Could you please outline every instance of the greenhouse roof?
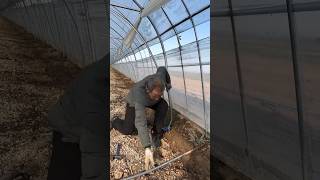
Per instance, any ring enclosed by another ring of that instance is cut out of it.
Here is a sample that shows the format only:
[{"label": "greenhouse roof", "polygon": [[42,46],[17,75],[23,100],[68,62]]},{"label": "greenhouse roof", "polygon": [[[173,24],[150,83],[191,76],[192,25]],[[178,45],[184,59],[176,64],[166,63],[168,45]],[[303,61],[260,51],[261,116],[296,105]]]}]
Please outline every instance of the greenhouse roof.
[{"label": "greenhouse roof", "polygon": [[[196,36],[185,34],[184,38],[182,33],[203,23],[210,21],[210,0],[126,0],[110,0],[110,47],[111,63],[115,63],[123,58],[134,54],[140,51],[145,51],[145,57],[152,56],[162,52],[166,49],[170,49],[170,43],[165,46],[163,42],[176,35],[180,39],[179,44],[183,43],[183,41],[190,42],[196,41]],[[198,36],[201,36],[201,32],[199,32]]]}]

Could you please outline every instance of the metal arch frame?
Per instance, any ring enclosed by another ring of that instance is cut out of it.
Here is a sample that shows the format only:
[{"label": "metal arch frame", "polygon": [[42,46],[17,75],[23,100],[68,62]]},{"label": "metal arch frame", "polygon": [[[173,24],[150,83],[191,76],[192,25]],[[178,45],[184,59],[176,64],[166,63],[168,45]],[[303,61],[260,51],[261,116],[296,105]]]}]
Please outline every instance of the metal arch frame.
[{"label": "metal arch frame", "polygon": [[[50,37],[49,41],[52,41],[48,43],[53,44],[52,42],[55,40],[55,36],[52,34],[54,34],[52,28],[51,23],[47,23],[49,22],[49,17],[46,11],[45,12],[43,8],[38,8],[41,9],[42,9],[42,13],[44,13],[47,20],[47,21],[46,25],[51,29],[48,30],[48,34],[49,34],[49,30],[50,30],[51,38]],[[42,0],[38,0],[38,2],[40,1]]]},{"label": "metal arch frame", "polygon": [[[39,28],[35,28],[39,30],[35,31],[34,32],[35,36],[36,34],[36,38],[40,39],[41,35],[42,33],[42,35],[46,34],[50,34],[48,30],[48,32],[44,31],[47,28],[44,28],[44,24],[42,22],[40,23],[34,23],[32,18],[31,17],[29,9],[30,7],[35,8],[32,11],[33,16],[38,16],[39,11],[39,7],[38,6],[33,4],[33,1],[29,0],[29,4],[31,4],[27,7],[25,3],[26,0],[21,1],[21,2],[26,13],[30,20],[31,18],[31,24],[32,26],[29,25],[29,29],[31,30],[35,30],[34,26],[36,26]],[[51,33],[52,35],[52,27],[50,27]],[[24,20],[27,26],[27,21]],[[46,39],[43,41],[47,41],[47,39]],[[48,19],[47,15],[46,18]],[[40,0],[36,1],[39,2],[39,1]],[[51,2],[50,4],[52,4]]]},{"label": "metal arch frame", "polygon": [[[15,3],[14,3],[10,5],[12,8],[15,8],[15,6],[19,5]],[[20,24],[21,23],[21,19],[17,19],[17,16],[15,16],[15,19],[19,20]],[[15,14],[17,14],[16,12]],[[7,9],[7,8],[6,7],[6,9]]]},{"label": "metal arch frame", "polygon": [[[123,40],[124,37],[119,33],[117,31],[110,26],[110,28],[112,28],[112,30],[116,32],[116,34],[118,34]],[[112,21],[122,30],[119,24],[113,20],[111,18],[111,22]],[[137,59],[134,52],[133,48],[130,47],[130,50],[131,48],[133,55],[134,53],[135,59]],[[142,57],[141,54],[140,50],[139,52],[141,57]],[[132,42],[136,44],[136,42],[134,41]],[[122,32],[127,33],[125,31]]]},{"label": "metal arch frame", "polygon": [[[158,35],[160,36],[155,36],[155,37],[147,41],[147,43],[151,42],[163,35],[179,25],[188,20],[188,18],[185,18],[185,19],[174,25],[163,32]],[[192,15],[192,17],[200,13],[208,8],[209,6]],[[143,46],[143,44],[139,46],[139,47]],[[171,37],[173,37],[172,35]]]},{"label": "metal arch frame", "polygon": [[26,27],[28,30],[31,29],[31,28],[34,24],[33,19],[31,22],[30,20],[30,24],[29,22],[28,24],[26,19],[30,19],[31,15],[29,14],[31,13],[27,7],[25,3],[26,0],[22,0],[21,3],[21,8],[25,9],[24,11],[24,15],[25,13],[27,17],[28,18],[24,19],[24,23],[26,24]]},{"label": "metal arch frame", "polygon": [[78,37],[79,42],[80,44],[80,48],[82,55],[83,58],[82,59],[83,63],[82,64],[86,63],[85,62],[85,58],[84,60],[85,55],[84,54],[84,50],[82,42],[80,35],[80,34],[79,30],[78,25],[75,20],[73,14],[71,12],[70,8],[68,4],[65,0],[62,0],[65,5],[65,6],[67,10],[67,12],[68,12],[75,27]]},{"label": "metal arch frame", "polygon": [[[29,13],[30,13],[28,8],[26,8],[25,1],[26,0],[21,1],[21,2],[24,9],[25,13],[29,18],[30,19],[33,19],[31,18],[30,17],[31,17]],[[26,20],[24,19],[26,26],[28,24]],[[35,24],[33,22],[33,20],[32,20],[31,25]]]},{"label": "metal arch frame", "polygon": [[152,59],[154,62],[156,66],[157,67],[158,67],[153,55],[151,51],[149,46],[148,45],[146,41],[139,31],[134,26],[121,12],[117,12],[115,13],[120,13],[120,16],[129,23],[129,24],[137,33],[142,39],[144,42],[144,43],[146,46],[150,54]]},{"label": "metal arch frame", "polygon": [[[118,26],[124,33],[125,35],[127,32],[123,30],[121,26],[115,21],[113,19],[109,19]],[[138,41],[139,40],[137,37],[137,41],[139,42],[137,43],[134,41],[132,42],[136,45],[138,46],[136,47],[139,47],[137,44],[141,42]],[[125,37],[121,35],[122,39],[123,38]],[[134,51],[132,47],[130,47],[133,51]],[[117,16],[116,18],[119,20]],[[123,57],[119,58],[120,59]],[[127,55],[127,54],[126,53],[126,55]],[[116,62],[116,61],[115,60],[115,62]]]},{"label": "metal arch frame", "polygon": [[[116,24],[123,33],[125,35],[121,36],[123,35],[120,36],[124,39],[126,33],[127,35],[127,33],[124,29],[124,27],[128,28],[130,28],[130,24],[129,27],[125,26],[128,24],[123,23],[122,26],[116,21],[112,18],[110,18],[110,21]],[[118,15],[113,16],[120,22],[122,21],[122,18],[118,17],[120,16]],[[135,39],[139,42],[137,43],[135,43],[135,41],[132,42],[136,45],[140,43],[140,39],[139,38]],[[115,59],[120,59],[123,57],[118,57]],[[114,13],[116,12],[112,12],[110,13]],[[131,47],[130,47],[130,48],[134,49]],[[142,41],[141,43],[143,43]]]},{"label": "metal arch frame", "polygon": [[245,102],[244,90],[243,85],[242,70],[240,64],[240,60],[239,56],[238,47],[237,36],[235,26],[233,12],[232,0],[228,0],[228,8],[231,12],[230,19],[230,23],[232,30],[233,47],[235,52],[235,57],[237,73],[238,83],[239,89],[239,93],[241,106],[243,126],[244,127],[245,145],[244,150],[247,157],[249,154],[249,149],[248,151],[249,145],[249,140],[247,124],[247,118]]},{"label": "metal arch frame", "polygon": [[[288,26],[290,37],[290,41],[292,60],[292,64],[294,80],[295,90],[296,110],[298,114],[298,126],[300,153],[301,169],[301,173],[302,179],[307,179],[310,177],[309,170],[313,168],[309,158],[307,156],[306,147],[307,145],[304,139],[306,135],[304,129],[304,105],[302,88],[301,71],[299,67],[299,63],[298,58],[296,52],[296,46],[295,17],[294,12],[320,11],[320,2],[298,3],[293,3],[292,0],[286,0],[284,5],[268,6],[262,7],[258,9],[252,8],[246,8],[234,10],[230,7],[230,3],[227,10],[223,10],[212,12],[210,16],[213,17],[230,17],[232,21],[231,22],[232,30],[235,37],[235,30],[234,23],[232,19],[237,16],[260,15],[273,14],[286,13],[288,18]],[[235,46],[237,43],[234,37],[234,48],[236,55],[236,61],[239,61],[237,54],[237,46]],[[243,87],[239,86],[239,92],[243,91]],[[245,111],[242,107],[242,114],[245,115]],[[241,106],[243,106],[243,100],[241,100]],[[238,83],[241,84],[241,77]],[[246,125],[245,118],[243,123]],[[248,146],[246,144],[246,149]]]},{"label": "metal arch frame", "polygon": [[[162,35],[170,30],[172,30],[174,28],[187,20],[189,19],[187,18],[185,18],[185,19],[181,21],[175,25],[174,25],[159,35]],[[199,14],[204,11],[208,9],[210,6],[208,6],[210,5],[206,6],[203,8],[199,10],[195,13],[192,15],[190,16],[192,17],[198,14]],[[152,41],[157,38],[159,38],[157,35],[156,37],[148,41],[148,42]],[[138,49],[142,46],[144,45],[142,45],[136,48],[137,49]],[[173,66],[167,66],[170,67],[175,67]],[[186,66],[190,66],[188,65],[183,65]]]},{"label": "metal arch frame", "polygon": [[[58,21],[61,26],[60,27],[62,31],[62,32],[60,31],[62,39],[63,42],[69,41],[70,41],[69,36],[68,37],[69,32],[65,30],[67,29],[65,28],[63,28],[66,23],[65,24],[65,19],[61,18],[61,16],[59,16],[59,20]],[[68,46],[63,46],[63,54],[67,56],[68,56],[68,52],[70,52],[70,47]],[[58,6],[55,6],[55,11],[56,13],[58,9],[59,10],[63,12],[65,15],[65,11],[63,7],[62,6],[60,7],[59,8],[59,4],[57,4]],[[57,2],[59,2],[58,0]],[[65,43],[63,43],[61,43],[63,44]]]},{"label": "metal arch frame", "polygon": [[[16,9],[20,9],[22,7],[21,2],[22,1],[17,1],[19,2],[15,2],[13,5],[13,8]],[[19,23],[25,23],[24,17],[23,19],[18,20],[21,22]]]},{"label": "metal arch frame", "polygon": [[[136,77],[138,77],[136,71],[134,67],[135,65],[136,68],[136,64],[133,63],[132,62],[133,61],[129,61],[132,63],[130,64],[134,64],[134,66],[133,65],[132,66],[135,77],[135,80],[139,79]],[[133,54],[133,58],[135,59],[133,59],[136,63],[136,58]],[[129,60],[129,55],[128,58]]]},{"label": "metal arch frame", "polygon": [[[114,28],[112,28],[112,26],[110,26],[112,30],[116,32],[116,34],[118,34],[123,40],[124,36],[122,36],[123,35],[118,32]],[[123,30],[117,22],[115,22],[112,18],[111,20],[115,25],[118,26],[123,32],[126,33],[125,31],[123,31]],[[135,42],[132,42],[135,43]],[[131,47],[129,49],[131,48],[132,49]],[[133,51],[133,50],[132,51]]]},{"label": "metal arch frame", "polygon": [[[110,6],[121,8],[128,10],[139,12],[141,11],[131,8],[122,6],[113,4],[110,3]],[[141,9],[139,6],[138,7]]]},{"label": "metal arch frame", "polygon": [[293,12],[293,1],[291,0],[286,0],[287,11],[288,19],[289,32],[290,36],[290,40],[292,59],[292,65],[295,85],[295,89],[296,103],[297,108],[296,108],[298,116],[298,130],[299,134],[300,152],[301,167],[302,173],[302,180],[306,180],[310,178],[310,173],[308,177],[308,170],[312,169],[312,163],[310,163],[309,159],[306,153],[306,145],[304,140],[305,136],[304,125],[304,106],[302,84],[303,80],[301,79],[302,77],[301,69],[300,68],[301,66],[298,60],[296,49],[297,39],[296,40],[295,21],[295,16]]},{"label": "metal arch frame", "polygon": [[[123,39],[123,36],[119,33],[112,27],[109,28],[113,31],[117,34],[117,35]],[[122,41],[121,40],[117,40],[120,42],[119,45],[123,44],[122,43]],[[129,51],[131,49],[132,53],[133,51],[131,48],[130,48],[128,48]],[[118,47],[117,45],[116,49]]]},{"label": "metal arch frame", "polygon": [[[110,45],[114,47],[114,48],[118,47],[115,45],[120,45],[121,44],[121,41],[119,39],[114,38],[110,38],[110,40],[113,41],[111,42],[116,44],[112,44]],[[120,43],[118,43],[119,41],[120,41]]]},{"label": "metal arch frame", "polygon": [[[123,38],[121,34],[117,32],[116,31],[117,30],[113,29],[110,25],[110,30],[111,28],[114,32],[115,31],[116,35],[117,34],[122,38]],[[136,58],[135,54],[132,48],[130,47],[131,50],[134,56],[135,60],[136,61],[137,61]],[[137,78],[136,71],[134,69],[135,74],[136,79]],[[118,25],[116,22],[115,23]],[[122,42],[121,41],[121,43],[122,43]]]},{"label": "metal arch frame", "polygon": [[172,22],[168,16],[166,12],[163,8],[162,6],[161,8],[162,12],[163,12],[171,26],[173,31],[174,31],[176,39],[177,39],[179,52],[180,59],[182,71],[183,78],[185,98],[186,107],[187,109],[188,103],[187,94],[187,90],[185,78],[184,67],[182,57],[182,48],[180,40],[175,27],[173,27],[173,23]]},{"label": "metal arch frame", "polygon": [[[144,47],[140,52],[142,52],[145,58],[143,58],[143,62],[144,60],[147,66],[147,70],[146,68],[147,71],[147,74],[151,74],[152,74],[153,69],[152,64],[149,60],[149,59],[146,54]],[[151,72],[151,73],[150,72],[150,68],[152,69]],[[150,62],[150,66],[149,65]]]},{"label": "metal arch frame", "polygon": [[61,36],[65,33],[61,33],[60,29],[63,29],[60,27],[61,21],[59,21],[57,20],[57,16],[56,5],[54,1],[52,4],[52,7],[54,12],[54,16],[56,24],[56,28],[58,32],[59,40],[60,44],[60,48],[62,51],[63,55],[66,55],[66,51],[67,53],[65,46],[63,46],[64,36]]},{"label": "metal arch frame", "polygon": [[[199,43],[199,42],[195,28],[195,24],[192,18],[193,18],[194,15],[192,16],[189,11],[189,10],[185,4],[184,0],[180,0],[183,5],[188,15],[188,20],[190,20],[192,24],[192,28],[193,27],[196,40],[195,43],[196,41],[197,46],[199,63],[201,80],[202,89],[203,105],[203,110],[204,110],[203,114],[203,118],[205,127],[205,131],[207,131],[206,113],[205,102],[203,79],[202,63],[201,58]],[[184,65],[182,59],[182,53],[180,40],[181,39],[177,38],[179,44],[179,48],[181,59],[181,65],[183,72],[183,76],[184,74]],[[172,26],[173,25],[171,21],[163,8],[161,6],[161,8]],[[188,105],[186,90],[185,77],[184,79],[185,93],[186,98],[186,102]],[[173,29],[175,33],[176,37],[178,37],[175,26]],[[207,7],[204,7],[201,11],[207,9]],[[208,133],[204,134],[207,135],[207,134]]]},{"label": "metal arch frame", "polygon": [[[132,67],[132,63],[127,59],[129,59],[128,56],[126,58],[125,56],[126,64],[130,64],[131,65],[131,69],[133,69],[133,71],[132,70],[130,74],[132,75],[132,72],[134,72],[135,72],[133,66]],[[132,77],[136,78],[135,75],[135,73],[134,74],[134,76]]]},{"label": "metal arch frame", "polygon": [[[47,23],[41,18],[42,22],[40,23],[44,26],[42,27],[47,27],[49,28],[44,28],[43,30],[45,33],[45,35],[48,35],[48,39],[46,39],[42,40],[48,43],[50,43],[50,39],[51,39],[49,30],[51,30],[51,26],[50,28]],[[42,15],[41,17],[45,18],[41,7],[39,7],[41,4],[41,0],[36,0],[37,4],[36,8],[38,13]]]},{"label": "metal arch frame", "polygon": [[[146,16],[146,17],[149,21],[151,25],[156,33],[156,34],[159,39],[161,45],[162,53],[164,57],[165,65],[166,69],[168,68],[167,59],[166,52],[164,48],[163,42],[161,36],[158,34],[160,34],[158,30],[155,26],[153,22],[149,16]],[[144,8],[137,2],[135,1],[137,0],[132,0],[140,9],[141,10]]]},{"label": "metal arch frame", "polygon": [[12,7],[14,8],[16,4],[17,3],[21,0],[10,0],[12,1],[8,1],[7,4],[6,2],[4,7],[3,5],[0,9],[0,14],[9,8],[13,8]]},{"label": "metal arch frame", "polygon": [[[58,33],[57,41],[56,42],[60,42],[60,45],[62,41],[61,40],[61,36],[60,31],[58,25],[56,14],[55,3],[53,2],[52,1],[51,6],[52,11],[55,24],[55,26],[54,26],[56,30]],[[59,43],[56,45],[59,49],[63,49],[61,47],[63,46],[59,45]]]},{"label": "metal arch frame", "polygon": [[91,28],[90,28],[92,25],[90,18],[90,13],[88,4],[86,0],[82,0],[81,2],[82,2],[83,7],[85,7],[86,11],[85,15],[86,17],[87,31],[90,43],[91,56],[95,61],[97,58],[96,52],[93,47],[94,45],[93,40],[92,36],[93,37]]},{"label": "metal arch frame", "polygon": [[[141,50],[139,50],[141,46],[136,46],[139,48],[136,48],[140,51],[138,51],[142,59],[142,57],[143,57],[141,53]],[[144,61],[143,64],[143,71],[146,72],[145,69],[146,71],[145,63]],[[120,25],[116,22],[114,21],[115,24],[121,29]],[[122,56],[119,58],[117,59],[121,59],[126,56]],[[117,19],[121,21],[121,19],[118,19],[117,15],[116,17]],[[139,33],[140,37],[142,37],[141,33],[140,35]],[[124,25],[128,25],[124,23],[123,25],[126,26]],[[124,33],[128,33],[126,32],[123,30]],[[137,40],[139,40],[138,37]],[[147,47],[148,49],[150,48],[148,47]],[[123,15],[121,12],[120,13]],[[128,21],[130,22],[129,19]],[[115,13],[114,11],[113,13]],[[134,50],[133,51],[134,53]]]},{"label": "metal arch frame", "polygon": [[[40,39],[40,34],[42,33],[41,30],[43,30],[42,26],[41,28],[39,23],[35,23],[35,24],[38,28],[37,29],[39,30],[35,31],[36,38],[39,39]],[[30,4],[30,6],[25,8],[29,9],[27,8],[32,7],[34,6],[31,0],[28,0]],[[34,10],[30,11],[32,12],[33,16],[35,16]]]},{"label": "metal arch frame", "polygon": [[[144,74],[146,74],[146,69],[147,69],[145,65],[146,63],[144,59],[146,59],[141,57],[143,57],[141,52],[143,49],[143,45],[142,48],[141,46],[142,50],[140,50],[140,47],[136,49],[137,51],[138,54],[139,52],[141,59],[138,61],[136,62],[141,62],[143,67]],[[139,68],[141,67],[136,66]]]},{"label": "metal arch frame", "polygon": [[[84,17],[85,19],[85,23],[80,23],[78,25],[79,30],[80,24],[81,24],[81,28],[85,29],[87,30],[83,30],[81,34],[83,35],[83,34],[87,33],[86,35],[82,36],[81,37],[79,32],[79,35],[84,45],[86,42],[88,48],[84,48],[86,53],[85,54],[89,56],[85,56],[82,58],[87,58],[88,62],[89,61],[95,60],[92,50],[93,50],[92,43],[91,34],[89,29],[88,16],[88,9],[85,5],[85,4],[84,0],[80,0],[79,2],[75,3],[70,3],[72,8],[73,13],[75,10],[75,5],[79,5],[78,6],[77,8],[81,9],[81,11],[82,13],[84,9],[86,11],[85,15],[79,14],[77,19],[79,20],[77,21],[83,21]],[[91,63],[93,62],[89,62],[89,64]]]},{"label": "metal arch frame", "polygon": [[[70,25],[65,18],[60,18],[60,19],[62,23],[63,35],[64,33],[65,40],[70,41],[71,41],[72,36],[70,36]],[[65,55],[66,54],[67,56],[70,55],[70,52],[74,52],[74,46],[66,46],[67,51],[66,51]],[[62,9],[63,13],[68,14],[65,11],[65,7],[62,7]],[[66,27],[68,28],[63,28]]]},{"label": "metal arch frame", "polygon": [[[193,18],[190,17],[191,15],[188,8],[187,7],[184,1],[185,0],[181,0],[182,3],[185,8],[186,9],[191,21],[193,28],[196,40],[197,48],[198,52],[199,64],[200,70],[201,82],[202,88],[203,104],[204,112],[203,116],[205,123],[204,121],[205,125],[205,130],[207,130],[206,112],[205,99],[204,85],[203,82],[204,84],[203,76],[202,63],[201,59],[201,55],[200,51],[199,42],[193,19]],[[206,133],[205,135],[207,135]]]},{"label": "metal arch frame", "polygon": [[[54,7],[57,3],[57,1],[53,1],[45,4],[44,0],[21,0],[17,4],[13,6],[8,8],[7,16],[12,18],[16,23],[20,23],[31,31],[36,39],[41,39],[41,40],[50,44],[58,49],[64,49],[63,53],[66,53],[75,56],[79,59],[79,64],[83,60],[84,54],[81,58],[81,53],[85,54],[85,56],[90,56],[90,52],[87,52],[83,43],[86,38],[79,33],[79,23],[75,21],[76,15],[73,10],[72,5],[74,3],[70,3],[61,0],[59,4],[61,11],[58,11],[69,17],[69,14],[75,26],[72,26],[72,22],[68,23],[61,18],[60,18],[58,23],[56,8]],[[77,37],[79,40],[80,46],[73,47],[69,47],[59,48],[64,45],[62,43],[62,39],[66,40],[69,35],[74,34],[69,38],[77,42]],[[61,39],[61,32],[65,32],[65,37]],[[83,49],[78,56],[76,53],[79,49]],[[37,23],[37,17],[41,17]],[[65,10],[71,9],[72,12]],[[71,27],[67,24],[71,24]],[[65,49],[68,48],[68,51]]]},{"label": "metal arch frame", "polygon": [[52,22],[54,30],[54,32],[57,32],[58,32],[58,36],[57,37],[56,33],[54,33],[53,37],[54,35],[55,39],[54,37],[53,47],[54,45],[57,49],[61,49],[59,48],[61,47],[58,42],[62,43],[61,42],[60,31],[59,31],[57,25],[58,27],[58,25],[56,17],[56,12],[54,6],[55,8],[54,2],[52,2],[51,4],[50,2],[51,15],[52,16],[51,19],[55,22]]},{"label": "metal arch frame", "polygon": [[[120,13],[120,17],[121,15],[122,19],[125,19],[128,23],[129,21],[129,25],[131,25],[132,29],[133,27],[136,32],[139,31],[135,29],[130,21],[119,11],[115,8],[113,9],[117,10],[112,13]],[[146,42],[142,35],[138,32],[137,34],[139,34],[139,35],[144,42]],[[149,51],[149,53],[152,51],[150,50],[148,45],[146,45]],[[152,54],[151,55],[155,63],[155,60]],[[123,55],[119,58],[123,58],[124,56]],[[142,57],[141,53],[139,50],[141,57]],[[156,62],[155,65],[157,66]],[[126,31],[125,33],[127,33]],[[124,24],[125,26],[125,23]]]},{"label": "metal arch frame", "polygon": [[[47,30],[46,26],[43,22],[41,18],[40,17],[40,21],[39,25],[41,26],[40,31],[41,29],[41,34],[39,34],[39,39],[41,39],[41,40],[47,42],[47,39],[42,39],[41,38],[41,36],[46,35],[47,35]],[[36,5],[32,3],[35,9],[35,12],[37,15],[38,18],[40,13],[41,13],[39,8],[39,4],[36,4]],[[33,1],[38,3],[40,1],[38,0],[31,0],[31,2]]]},{"label": "metal arch frame", "polygon": [[[135,69],[134,69],[131,61],[127,61],[127,63],[131,65],[134,73],[134,77],[137,78],[137,77]],[[120,41],[120,45],[122,42],[123,41]],[[127,58],[126,56],[125,58]],[[131,50],[132,50],[132,49],[131,48]]]},{"label": "metal arch frame", "polygon": [[[187,17],[185,18],[179,22],[170,27],[166,30],[163,32],[159,34],[161,36],[165,34],[171,30],[172,30],[181,24],[188,20],[189,20],[189,17]],[[203,8],[199,10],[190,16],[190,17],[191,18],[201,13],[211,7],[210,6],[209,4],[208,6],[206,6]],[[151,42],[159,37],[157,36],[147,41],[147,43]],[[140,47],[144,45],[140,45],[139,47]]]},{"label": "metal arch frame", "polygon": [[[13,6],[12,4],[13,7],[11,8],[20,9],[18,10],[22,9],[23,6],[23,5],[21,1],[17,1],[19,2],[15,2]],[[20,23],[23,23],[21,24],[26,23],[26,21],[24,17],[21,19],[20,18]],[[27,11],[23,12],[26,13],[26,12]],[[20,10],[22,11],[24,10]]]},{"label": "metal arch frame", "polygon": [[113,37],[113,39],[124,40],[118,37],[115,37],[111,35],[110,36],[111,40]]},{"label": "metal arch frame", "polygon": [[[84,62],[84,51],[82,42],[78,28],[78,26],[74,19],[73,14],[72,14],[68,4],[64,1],[66,0],[61,0],[64,4],[64,5],[63,9],[67,9],[67,15],[68,13],[71,18],[71,20],[75,27],[77,35],[80,45],[80,47],[82,55],[82,62]],[[64,53],[62,54],[68,55],[68,51],[69,53],[70,56],[70,53],[75,52],[74,46],[66,48],[67,47],[63,46]],[[71,34],[69,30],[71,29],[69,28],[67,28],[67,31],[63,31],[62,35],[63,34],[68,34],[67,37],[68,39],[72,37],[69,36],[69,34]],[[56,7],[54,4],[54,8],[55,20],[56,18]],[[64,30],[66,28],[60,28]],[[47,29],[45,28],[40,28],[43,29]],[[59,30],[59,34],[61,33]],[[62,22],[61,19],[60,22]],[[64,38],[63,38],[64,40],[66,39]],[[55,3],[50,3],[53,4]],[[43,35],[43,32],[42,33]]]}]

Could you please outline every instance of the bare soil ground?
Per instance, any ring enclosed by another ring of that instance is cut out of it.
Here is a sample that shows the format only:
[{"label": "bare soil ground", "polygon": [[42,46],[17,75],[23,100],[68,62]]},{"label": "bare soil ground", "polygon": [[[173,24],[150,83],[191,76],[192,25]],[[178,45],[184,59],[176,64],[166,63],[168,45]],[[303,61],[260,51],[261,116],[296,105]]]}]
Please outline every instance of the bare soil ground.
[{"label": "bare soil ground", "polygon": [[61,53],[42,42],[37,40],[30,34],[26,32],[20,27],[13,24],[5,19],[0,17],[0,130],[0,178],[14,172],[22,172],[28,174],[32,180],[42,180],[46,179],[50,153],[50,148],[51,133],[48,128],[47,119],[47,112],[50,106],[55,103],[66,87],[79,71],[79,68],[64,57]]},{"label": "bare soil ground", "polygon": [[[166,134],[158,153],[156,153],[156,162],[160,164],[200,145],[204,144],[204,148],[198,150],[190,155],[183,158],[162,169],[155,171],[147,176],[143,176],[138,179],[210,179],[210,166],[209,141],[205,138],[201,138],[201,134],[192,122],[188,121],[181,115],[174,111],[173,129],[170,132]],[[110,179],[117,179],[135,174],[144,170],[144,152],[138,136],[133,135],[131,136],[123,135],[114,129],[110,131],[110,153],[114,155],[117,142],[122,144],[122,150],[121,154],[125,156],[120,160],[116,160],[110,159]],[[112,116],[117,115],[123,119],[125,111],[125,98],[133,82],[117,71],[111,68],[110,77],[110,107]],[[147,110],[147,120],[152,121],[153,114],[152,110]]]}]

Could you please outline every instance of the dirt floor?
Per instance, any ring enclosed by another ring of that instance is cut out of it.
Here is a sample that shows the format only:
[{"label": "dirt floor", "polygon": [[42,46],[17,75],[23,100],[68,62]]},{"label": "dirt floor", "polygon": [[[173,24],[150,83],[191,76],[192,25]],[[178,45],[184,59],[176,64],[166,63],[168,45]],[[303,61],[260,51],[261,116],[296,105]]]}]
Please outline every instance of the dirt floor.
[{"label": "dirt floor", "polygon": [[[157,164],[160,164],[194,148],[204,144],[204,147],[187,156],[159,170],[155,171],[147,176],[143,176],[138,179],[210,179],[210,166],[209,141],[205,138],[201,138],[201,134],[195,127],[195,125],[176,112],[174,112],[173,130],[166,134],[158,153],[155,154]],[[124,157],[120,160],[116,160],[110,159],[110,179],[117,179],[135,174],[144,170],[144,151],[137,135],[128,136],[123,135],[114,129],[110,131],[110,153],[115,155],[115,148],[117,143],[122,143],[122,149],[121,153]],[[123,119],[125,110],[125,98],[133,82],[117,71],[111,68],[110,77],[110,103],[111,115],[113,116],[117,115]],[[147,117],[148,121],[152,121],[152,110],[147,110]]]},{"label": "dirt floor", "polygon": [[28,174],[32,180],[42,180],[46,179],[47,173],[47,168],[49,160],[51,133],[48,128],[47,119],[47,112],[50,106],[54,104],[63,92],[65,88],[79,71],[79,68],[68,60],[60,53],[51,47],[33,38],[33,36],[17,26],[0,17],[0,117],[0,177],[16,172],[20,172]]}]

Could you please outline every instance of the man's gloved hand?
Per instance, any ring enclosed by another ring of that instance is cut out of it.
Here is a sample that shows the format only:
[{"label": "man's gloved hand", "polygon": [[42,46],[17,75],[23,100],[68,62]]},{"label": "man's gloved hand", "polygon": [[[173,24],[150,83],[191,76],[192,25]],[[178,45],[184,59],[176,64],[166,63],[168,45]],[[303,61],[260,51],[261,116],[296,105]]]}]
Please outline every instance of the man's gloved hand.
[{"label": "man's gloved hand", "polygon": [[154,161],[153,153],[151,149],[152,148],[147,147],[149,148],[145,148],[145,170],[147,170],[153,168],[155,164]]},{"label": "man's gloved hand", "polygon": [[170,126],[166,126],[168,127],[163,127],[162,130],[164,133],[169,132],[171,130]]}]

